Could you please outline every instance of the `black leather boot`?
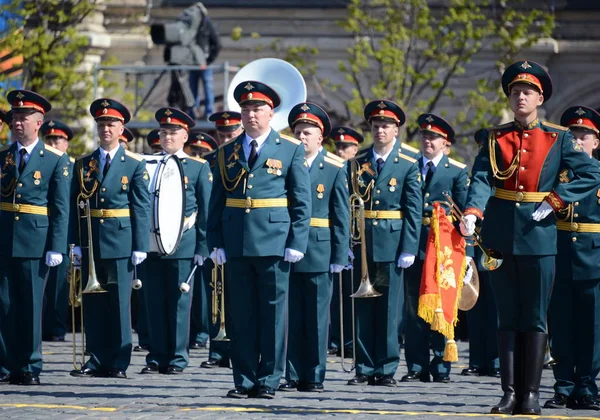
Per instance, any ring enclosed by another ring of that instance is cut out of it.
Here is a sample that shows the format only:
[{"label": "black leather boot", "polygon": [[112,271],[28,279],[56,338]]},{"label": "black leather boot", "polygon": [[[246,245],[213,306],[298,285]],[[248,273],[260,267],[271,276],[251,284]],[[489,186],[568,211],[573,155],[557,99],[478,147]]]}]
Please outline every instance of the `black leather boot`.
[{"label": "black leather boot", "polygon": [[539,389],[544,362],[547,339],[547,334],[538,332],[522,333],[523,343],[523,387],[520,413],[526,415],[541,415],[541,408],[539,404]]},{"label": "black leather boot", "polygon": [[515,331],[498,331],[498,347],[500,363],[501,384],[504,394],[499,404],[492,408],[491,414],[512,414],[516,406],[517,402],[515,390],[515,357],[516,335]]}]

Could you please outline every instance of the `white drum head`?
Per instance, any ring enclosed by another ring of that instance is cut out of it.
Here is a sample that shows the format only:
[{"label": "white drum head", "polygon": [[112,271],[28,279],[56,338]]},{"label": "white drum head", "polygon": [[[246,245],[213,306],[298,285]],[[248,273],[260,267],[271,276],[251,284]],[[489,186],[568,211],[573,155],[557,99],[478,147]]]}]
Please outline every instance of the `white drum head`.
[{"label": "white drum head", "polygon": [[185,192],[183,169],[179,159],[173,155],[146,155],[142,157],[147,160],[147,169],[151,178],[149,189],[152,196],[150,251],[157,252],[162,255],[171,255],[177,250],[183,231],[185,200]]}]

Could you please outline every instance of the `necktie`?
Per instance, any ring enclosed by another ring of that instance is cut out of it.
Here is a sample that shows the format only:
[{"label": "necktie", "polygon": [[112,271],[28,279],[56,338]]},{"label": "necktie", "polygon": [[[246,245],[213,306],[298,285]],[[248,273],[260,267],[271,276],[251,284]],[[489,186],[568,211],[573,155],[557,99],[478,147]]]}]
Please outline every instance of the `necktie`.
[{"label": "necktie", "polygon": [[426,166],[427,166],[427,171],[425,181],[425,186],[427,189],[427,187],[431,181],[432,178],[435,171],[435,167],[432,161],[429,161]]},{"label": "necktie", "polygon": [[376,162],[377,166],[377,170],[378,174],[380,174],[383,168],[385,162],[382,158],[378,158]]},{"label": "necktie", "polygon": [[103,170],[103,176],[106,177],[106,176],[111,164],[111,158],[109,154],[107,154],[105,164]]},{"label": "necktie", "polygon": [[256,140],[252,140],[250,144],[251,144],[251,149],[249,158],[248,162],[250,170],[251,169],[252,169],[258,157],[257,148],[258,145]]},{"label": "necktie", "polygon": [[22,173],[26,164],[25,155],[27,154],[27,150],[24,148],[23,148],[19,151],[20,157],[19,166],[18,171],[19,169],[19,173]]}]

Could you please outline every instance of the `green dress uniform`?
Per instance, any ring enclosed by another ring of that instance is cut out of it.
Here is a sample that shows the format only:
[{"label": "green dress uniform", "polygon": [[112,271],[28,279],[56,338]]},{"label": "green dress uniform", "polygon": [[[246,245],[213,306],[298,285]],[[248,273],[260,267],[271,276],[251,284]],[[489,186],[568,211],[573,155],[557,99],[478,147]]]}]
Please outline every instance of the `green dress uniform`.
[{"label": "green dress uniform", "polygon": [[[553,367],[555,380],[554,389],[562,401],[561,407],[567,404],[571,408],[585,408],[590,409],[589,405],[598,406],[597,396],[598,390],[596,380],[600,369],[600,187],[599,185],[582,199],[570,204],[568,211],[561,215],[557,225],[557,244],[556,273],[548,315],[549,330],[552,346],[552,354],[557,363]],[[600,128],[600,114],[588,107],[576,106],[565,110],[560,122],[571,129],[588,130],[597,136]],[[566,169],[559,174],[559,182],[569,182],[573,177],[572,172]]]},{"label": "green dress uniform", "polygon": [[[526,126],[516,121],[488,130],[484,144],[475,160],[465,214],[473,214],[483,220],[481,232],[485,246],[504,254],[504,260],[500,268],[489,273],[499,314],[499,350],[503,395],[500,404],[491,409],[493,413],[509,414],[516,412],[527,414],[540,414],[538,395],[546,344],[546,319],[555,267],[556,244],[557,232],[554,217],[547,217],[535,222],[531,217],[537,207],[544,201],[557,211],[565,207],[568,203],[581,200],[600,184],[600,171],[590,158],[581,152],[581,148],[565,128],[536,119]],[[549,76],[539,64],[524,60],[508,67],[501,80],[506,95],[513,83],[528,83],[543,93],[544,100],[548,101],[552,93],[552,84]],[[570,183],[557,183],[560,168],[568,168],[575,174]]]},{"label": "green dress uniform", "polygon": [[[374,287],[383,296],[371,298],[355,298],[356,318],[356,377],[348,383],[362,383],[367,380],[373,384],[391,384],[399,362],[398,324],[402,316],[404,289],[404,270],[396,264],[401,252],[417,256],[422,213],[421,178],[417,161],[404,153],[403,145],[396,139],[391,151],[382,168],[378,168],[373,147],[357,155],[349,164],[349,177],[352,194],[358,194],[365,202],[365,230],[362,234],[366,243],[368,275]],[[399,106],[390,101],[375,101],[365,106],[365,118],[370,122],[374,119],[385,118],[402,125],[406,118]],[[362,258],[356,254],[356,259]]]},{"label": "green dress uniform", "polygon": [[[489,272],[481,264],[482,251],[475,245],[474,250],[474,258],[477,265],[479,280],[479,295],[476,303],[473,308],[466,312],[466,318],[469,336],[469,366],[461,371],[463,376],[486,376],[498,377],[500,364],[498,356],[497,338],[498,324],[497,308],[491,287]],[[483,128],[475,133],[474,137],[479,147],[482,147],[487,131]]]},{"label": "green dress uniform", "polygon": [[[170,374],[179,373],[189,365],[189,354],[190,316],[194,287],[187,293],[181,293],[180,288],[181,284],[186,281],[195,263],[195,256],[209,256],[206,240],[206,219],[212,181],[212,174],[206,160],[189,156],[181,150],[175,154],[181,161],[183,168],[185,190],[184,229],[178,248],[172,255],[163,255],[152,252],[148,258],[145,296],[149,329],[149,352],[146,358],[147,365],[141,373],[150,373],[158,371]],[[162,127],[184,129],[188,131],[194,124],[194,120],[182,111],[174,108],[161,108],[156,113],[156,118]],[[189,219],[195,218],[195,223],[190,224]]]},{"label": "green dress uniform", "polygon": [[[288,345],[286,369],[286,384],[279,389],[292,389],[321,391],[325,377],[327,357],[327,344],[329,321],[329,308],[331,297],[333,276],[337,278],[339,274],[332,275],[330,271],[331,265],[337,265],[340,269],[347,264],[348,259],[350,219],[349,210],[349,201],[346,166],[339,158],[329,156],[326,150],[322,149],[314,158],[309,166],[311,197],[311,214],[308,246],[305,258],[292,265],[289,289],[289,312]],[[288,119],[289,124],[292,129],[299,123],[309,123],[320,128],[324,139],[329,135],[330,127],[329,118],[324,110],[316,104],[306,102],[295,105],[290,112]]]},{"label": "green dress uniform", "polygon": [[[144,252],[149,251],[150,217],[150,196],[148,190],[149,178],[145,162],[141,157],[118,146],[107,170],[100,148],[76,161],[71,191],[73,207],[70,234],[75,244],[88,251],[83,253],[82,276],[85,284],[89,278],[89,242],[85,204],[88,197],[91,211],[91,242],[97,279],[106,293],[84,294],[83,303],[87,347],[90,357],[82,369],[72,371],[71,375],[80,377],[109,376],[123,378],[130,363],[132,347],[132,337],[130,307],[131,302],[133,265],[131,259],[133,251]],[[95,119],[114,118],[126,123],[129,119],[129,111],[121,104],[114,100],[101,98],[92,103],[90,110]]]},{"label": "green dress uniform", "polygon": [[[424,181],[422,185],[423,200],[422,205],[422,223],[420,232],[419,255],[414,264],[406,270],[405,293],[406,301],[405,341],[407,367],[409,372],[402,380],[418,380],[429,383],[430,374],[435,382],[443,382],[448,381],[451,368],[450,362],[443,361],[446,338],[439,332],[431,331],[430,325],[418,316],[418,309],[421,279],[426,256],[425,252],[429,234],[434,201],[447,201],[443,193],[447,192],[459,208],[463,210],[466,199],[468,186],[468,174],[465,165],[447,157],[443,153],[436,159],[430,160],[420,154],[417,158],[420,172]],[[445,138],[448,142],[454,143],[454,131],[448,122],[434,114],[421,114],[417,120],[421,132],[430,133]],[[430,362],[430,348],[433,353],[433,357]]]},{"label": "green dress uniform", "polygon": [[[287,316],[287,300],[289,281],[290,263],[284,260],[285,249],[306,253],[310,219],[310,205],[309,176],[304,161],[304,149],[300,141],[277,134],[271,130],[258,153],[254,163],[251,167],[243,145],[252,143],[245,133],[220,148],[218,154],[218,171],[215,176],[209,207],[208,228],[209,249],[224,249],[227,261],[229,298],[227,311],[231,314],[233,339],[230,344],[235,390],[228,392],[231,397],[247,397],[253,388],[258,388],[258,397],[271,398],[279,384],[285,364]],[[233,93],[239,103],[260,101],[276,108],[280,102],[276,92],[258,81],[240,83]]]},{"label": "green dress uniform", "polygon": [[[42,336],[43,340],[54,341],[64,341],[64,337],[68,329],[69,291],[69,287],[66,278],[67,272],[70,262],[67,254],[61,264],[56,267],[50,267],[48,275],[44,295],[44,301],[42,317]],[[64,122],[57,120],[44,121],[40,129],[41,134],[43,138],[52,137],[61,137],[69,141],[74,137],[72,131]],[[75,159],[68,156],[69,173],[72,175],[72,169]]]},{"label": "green dress uniform", "polygon": [[[9,372],[11,384],[39,385],[39,374],[42,370],[41,321],[45,278],[48,268],[44,262],[44,254],[48,260],[47,252],[66,253],[69,211],[69,185],[70,173],[67,155],[38,141],[26,148],[16,141],[0,150],[1,187],[0,206],[0,224],[4,233],[0,243],[0,364],[5,372]],[[44,98],[31,91],[17,90],[7,94],[14,114],[39,112],[43,114],[50,110],[50,103]]]}]

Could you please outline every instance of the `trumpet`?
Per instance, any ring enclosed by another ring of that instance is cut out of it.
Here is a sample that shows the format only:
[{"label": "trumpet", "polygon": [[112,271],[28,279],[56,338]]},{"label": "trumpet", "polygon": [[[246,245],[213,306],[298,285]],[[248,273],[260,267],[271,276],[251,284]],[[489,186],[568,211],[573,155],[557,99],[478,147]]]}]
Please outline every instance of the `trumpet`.
[{"label": "trumpet", "polygon": [[[74,248],[76,244],[69,244],[69,254],[70,262],[67,274],[67,280],[69,283],[69,303],[71,307],[72,323],[72,330],[73,334],[72,345],[73,367],[77,370],[81,370],[85,362],[85,349],[84,345],[85,341],[84,326],[84,317],[82,305],[81,261],[78,265],[75,262]],[[76,319],[76,308],[80,307],[81,341],[81,359],[78,361],[77,348]]]},{"label": "trumpet", "polygon": [[211,273],[212,274],[211,285],[213,289],[212,294],[212,322],[214,326],[219,322],[220,327],[217,335],[211,340],[218,341],[231,341],[227,336],[225,326],[225,287],[224,264],[215,264]]},{"label": "trumpet", "polygon": [[[480,248],[483,253],[480,262],[485,269],[489,271],[493,271],[499,268],[503,261],[503,255],[497,251],[491,250],[484,246],[480,234],[476,231],[472,236],[473,242]],[[443,194],[447,201],[438,202],[450,208],[453,217],[460,221],[463,217],[463,213],[446,190]]]}]

